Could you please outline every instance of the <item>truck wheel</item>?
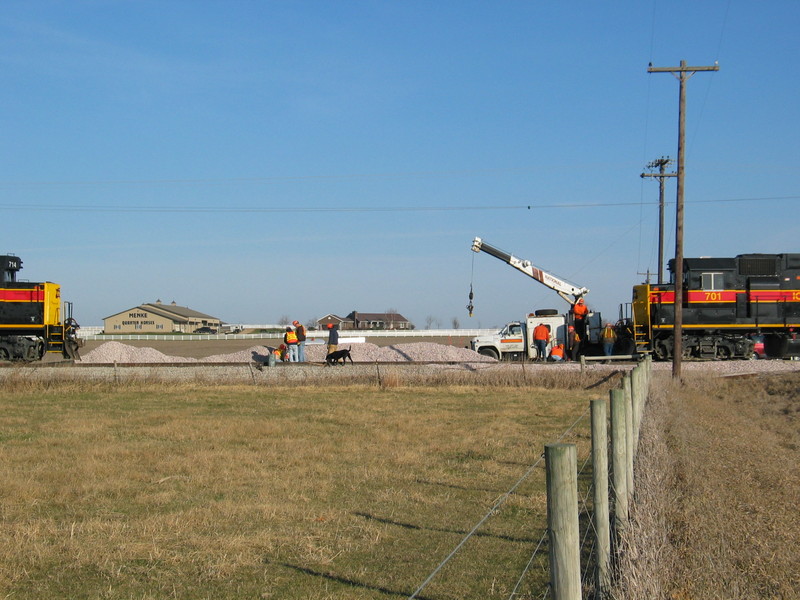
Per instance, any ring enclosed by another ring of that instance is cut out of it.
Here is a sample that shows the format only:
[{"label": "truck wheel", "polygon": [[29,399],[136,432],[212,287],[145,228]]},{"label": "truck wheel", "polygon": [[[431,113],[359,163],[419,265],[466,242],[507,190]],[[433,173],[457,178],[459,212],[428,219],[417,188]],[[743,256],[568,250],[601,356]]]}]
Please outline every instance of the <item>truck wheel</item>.
[{"label": "truck wheel", "polygon": [[541,309],[534,312],[535,316],[554,316],[559,314],[558,310],[554,309]]},{"label": "truck wheel", "polygon": [[492,348],[480,348],[478,351],[479,354],[485,356],[490,357],[496,360],[500,360],[498,354],[496,350]]}]

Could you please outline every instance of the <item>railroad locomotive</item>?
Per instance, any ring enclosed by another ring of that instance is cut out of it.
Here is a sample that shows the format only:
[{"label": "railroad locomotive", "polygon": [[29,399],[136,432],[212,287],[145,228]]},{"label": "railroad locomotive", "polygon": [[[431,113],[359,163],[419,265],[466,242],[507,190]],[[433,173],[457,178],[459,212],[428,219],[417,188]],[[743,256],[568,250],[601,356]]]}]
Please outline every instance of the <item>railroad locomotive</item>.
[{"label": "railroad locomotive", "polygon": [[17,281],[17,273],[22,267],[22,261],[16,256],[0,255],[0,360],[8,360],[29,362],[42,359],[46,353],[61,353],[64,358],[73,359],[79,358],[78,351],[82,341],[77,336],[78,324],[72,317],[72,307],[68,302],[64,308],[66,314],[63,320],[59,285],[51,282],[33,282]]},{"label": "railroad locomotive", "polygon": [[[780,358],[800,356],[800,340],[796,337],[800,324],[800,254],[744,254],[731,258],[685,258],[683,265],[682,330],[682,356],[689,358],[752,358],[755,337],[763,336],[766,356]],[[645,283],[633,287],[632,318],[624,320],[623,324],[638,352],[651,352],[657,359],[670,359],[673,355],[673,331],[675,307],[675,259],[669,262],[672,283],[662,285]]]}]

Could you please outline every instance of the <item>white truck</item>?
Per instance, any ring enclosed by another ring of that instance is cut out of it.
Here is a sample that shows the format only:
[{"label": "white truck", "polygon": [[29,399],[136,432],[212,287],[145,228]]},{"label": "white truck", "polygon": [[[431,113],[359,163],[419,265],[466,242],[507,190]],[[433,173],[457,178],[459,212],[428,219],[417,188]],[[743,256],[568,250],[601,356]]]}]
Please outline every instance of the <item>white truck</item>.
[{"label": "white truck", "polygon": [[[568,327],[573,324],[572,316],[569,312],[560,315],[557,309],[541,309],[527,315],[524,320],[509,322],[498,333],[472,338],[471,348],[478,353],[498,359],[510,360],[539,359],[533,338],[533,329],[542,322],[550,329],[550,340],[547,347],[547,356],[555,344],[561,343],[568,349],[567,339]],[[472,250],[477,253],[485,252],[503,261],[546,286],[552,289],[571,305],[589,292],[587,288],[573,284],[533,265],[529,260],[520,259],[493,246],[476,237],[473,241]],[[586,337],[584,341],[584,351],[591,351],[601,345],[602,321],[601,314],[590,311],[586,317]]]}]

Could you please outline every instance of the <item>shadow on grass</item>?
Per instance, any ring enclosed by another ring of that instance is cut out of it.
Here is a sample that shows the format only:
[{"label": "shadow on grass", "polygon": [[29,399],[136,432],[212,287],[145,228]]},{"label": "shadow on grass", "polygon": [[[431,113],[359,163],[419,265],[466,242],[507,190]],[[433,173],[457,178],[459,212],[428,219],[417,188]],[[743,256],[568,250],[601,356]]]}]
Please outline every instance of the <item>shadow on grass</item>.
[{"label": "shadow on grass", "polygon": [[[469,531],[438,528],[426,527],[379,517],[367,513],[359,512],[353,512],[354,515],[370,520],[411,530],[428,531],[451,534],[466,535]],[[525,537],[517,537],[499,534],[495,534],[483,532],[475,532],[473,535],[477,537],[493,538],[518,543],[538,543],[537,539]]]},{"label": "shadow on grass", "polygon": [[[272,563],[273,564],[296,571],[306,575],[322,578],[326,580],[353,587],[382,593],[382,594],[407,598],[414,592],[412,591],[406,591],[394,590],[381,586],[364,583],[343,577],[330,573],[321,572],[310,568],[292,564],[279,562]],[[431,598],[419,595],[415,597],[421,600],[434,600]],[[264,563],[270,563],[269,559],[265,559]]]}]

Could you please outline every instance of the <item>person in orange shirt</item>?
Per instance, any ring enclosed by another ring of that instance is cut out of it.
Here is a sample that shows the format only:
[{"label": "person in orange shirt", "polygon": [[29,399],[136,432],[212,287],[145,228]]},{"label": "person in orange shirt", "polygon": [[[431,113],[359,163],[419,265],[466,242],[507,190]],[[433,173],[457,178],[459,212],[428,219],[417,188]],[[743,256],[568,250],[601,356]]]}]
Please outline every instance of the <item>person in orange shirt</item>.
[{"label": "person in orange shirt", "polygon": [[559,343],[552,348],[550,355],[550,361],[564,361],[564,345]]},{"label": "person in orange shirt", "polygon": [[586,334],[586,320],[589,310],[585,304],[583,298],[579,298],[572,306],[572,311],[575,328],[582,339]]},{"label": "person in orange shirt", "polygon": [[545,324],[541,323],[535,327],[533,331],[534,344],[537,351],[537,360],[545,360],[547,356],[547,345],[550,339],[550,329]]}]

